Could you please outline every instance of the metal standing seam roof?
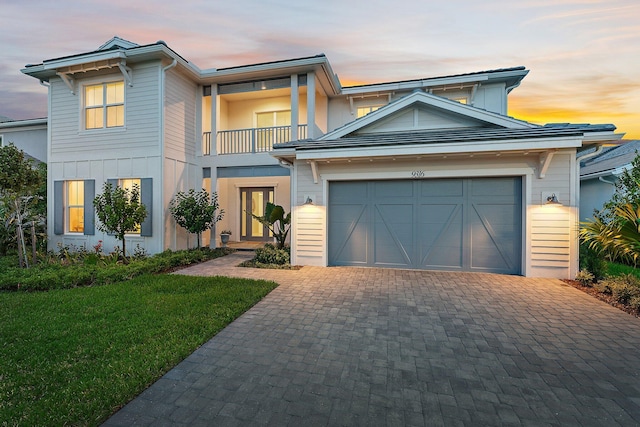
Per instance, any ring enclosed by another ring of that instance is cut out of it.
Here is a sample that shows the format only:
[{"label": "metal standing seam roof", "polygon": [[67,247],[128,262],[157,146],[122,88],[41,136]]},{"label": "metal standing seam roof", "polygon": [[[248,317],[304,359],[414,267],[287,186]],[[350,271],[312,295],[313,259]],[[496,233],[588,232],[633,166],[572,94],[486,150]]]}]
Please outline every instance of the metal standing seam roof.
[{"label": "metal standing seam roof", "polygon": [[[351,135],[331,140],[305,140],[274,144],[274,149],[283,149],[310,150],[361,147],[374,146],[391,146],[415,144],[446,143],[455,143],[479,141],[491,141],[517,139],[582,136],[586,131],[577,129],[548,128],[542,127],[518,129],[492,128],[452,129],[434,131],[430,130],[424,131],[377,133],[357,135]],[[592,127],[592,131],[600,131],[608,129]]]}]

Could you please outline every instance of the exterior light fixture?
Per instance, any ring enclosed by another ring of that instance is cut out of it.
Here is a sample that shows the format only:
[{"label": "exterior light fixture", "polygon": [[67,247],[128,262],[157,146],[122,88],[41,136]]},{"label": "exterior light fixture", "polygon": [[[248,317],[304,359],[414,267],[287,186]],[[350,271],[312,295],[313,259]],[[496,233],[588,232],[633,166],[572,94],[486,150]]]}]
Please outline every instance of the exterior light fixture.
[{"label": "exterior light fixture", "polygon": [[305,205],[313,205],[313,200],[308,196],[304,204]]},{"label": "exterior light fixture", "polygon": [[554,192],[553,194],[547,197],[545,205],[561,205],[556,196]]}]

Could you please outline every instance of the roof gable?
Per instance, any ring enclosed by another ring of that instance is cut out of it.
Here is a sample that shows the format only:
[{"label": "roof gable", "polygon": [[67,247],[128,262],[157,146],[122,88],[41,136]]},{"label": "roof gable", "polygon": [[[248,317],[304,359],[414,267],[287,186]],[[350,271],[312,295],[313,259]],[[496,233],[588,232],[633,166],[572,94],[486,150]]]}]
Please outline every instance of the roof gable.
[{"label": "roof gable", "polygon": [[414,92],[344,126],[322,136],[319,140],[329,140],[343,137],[347,135],[408,130],[429,130],[474,127],[494,127],[512,129],[534,128],[538,126],[529,123],[467,105],[421,91]]},{"label": "roof gable", "polygon": [[114,36],[113,38],[106,42],[98,48],[98,51],[111,50],[111,49],[120,48],[127,49],[136,47],[140,46],[138,44],[128,41],[117,36]]}]

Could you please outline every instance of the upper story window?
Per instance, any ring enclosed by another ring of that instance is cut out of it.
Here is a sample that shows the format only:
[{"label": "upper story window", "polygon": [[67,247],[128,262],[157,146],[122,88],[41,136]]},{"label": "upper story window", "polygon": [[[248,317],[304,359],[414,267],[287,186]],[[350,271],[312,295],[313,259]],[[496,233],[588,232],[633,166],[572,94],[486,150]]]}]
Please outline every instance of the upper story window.
[{"label": "upper story window", "polygon": [[98,129],[118,127],[124,126],[124,81],[118,81],[84,86],[85,129]]},{"label": "upper story window", "polygon": [[363,117],[364,116],[382,107],[382,105],[377,105],[373,106],[359,107],[357,109],[357,118]]}]

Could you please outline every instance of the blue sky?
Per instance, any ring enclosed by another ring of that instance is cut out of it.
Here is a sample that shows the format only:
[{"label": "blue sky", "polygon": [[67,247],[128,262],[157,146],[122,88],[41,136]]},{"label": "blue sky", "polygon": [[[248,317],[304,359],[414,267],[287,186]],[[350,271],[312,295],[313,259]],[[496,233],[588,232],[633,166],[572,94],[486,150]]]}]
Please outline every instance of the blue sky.
[{"label": "blue sky", "polygon": [[29,63],[39,63],[43,60],[93,50],[115,35],[140,44],[164,40],[171,48],[202,69],[224,67],[325,53],[344,85],[429,77],[524,65],[532,71],[510,97],[510,115],[534,122],[613,123],[630,138],[640,138],[640,3],[636,0],[452,0],[442,1],[396,0],[392,1],[282,0],[187,0],[177,1],[155,0],[59,0],[25,0],[10,2],[5,0],[2,5],[0,45],[5,60],[0,64],[0,116],[21,119],[46,116],[46,90],[34,79],[21,74],[19,70]]}]

